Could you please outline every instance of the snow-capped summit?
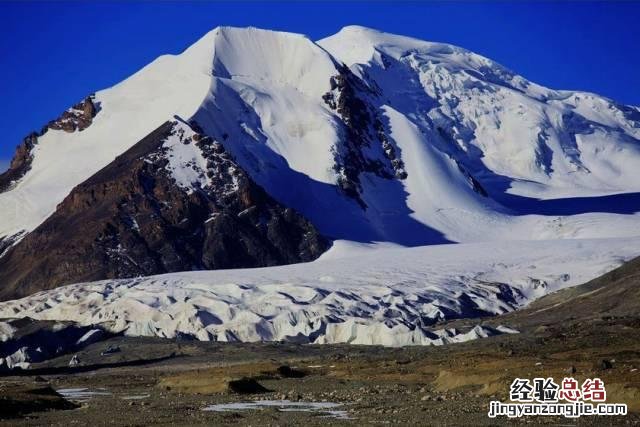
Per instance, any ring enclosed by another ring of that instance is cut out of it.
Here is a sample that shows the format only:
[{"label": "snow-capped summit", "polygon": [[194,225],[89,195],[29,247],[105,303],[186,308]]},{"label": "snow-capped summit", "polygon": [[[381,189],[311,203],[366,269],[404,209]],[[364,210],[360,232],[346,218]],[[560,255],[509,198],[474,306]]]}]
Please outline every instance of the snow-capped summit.
[{"label": "snow-capped summit", "polygon": [[[28,291],[74,281],[113,277],[228,266],[209,262],[208,227],[191,217],[197,206],[209,215],[220,209],[223,192],[211,191],[211,177],[233,162],[233,169],[248,179],[269,203],[259,204],[252,198],[243,199],[242,207],[271,214],[247,216],[225,229],[254,266],[314,259],[324,247],[316,232],[331,240],[411,246],[451,242],[636,236],[639,222],[640,110],[593,94],[544,88],[486,58],[458,47],[351,26],[315,43],[303,35],[249,28],[220,27],[212,30],[179,55],[163,55],[118,85],[99,91],[23,141],[9,171],[0,176],[0,277],[11,277],[5,289],[19,289],[31,269],[60,264],[64,251],[50,251],[32,264],[38,242],[63,247],[55,224],[65,223],[64,209],[80,200],[92,209],[110,199],[90,192],[92,178],[112,175],[128,181],[134,172],[122,168],[145,161],[153,165],[136,176],[147,197],[119,202],[109,218],[95,214],[95,238],[110,238],[106,247],[86,238],[74,249],[96,253],[92,267],[81,257],[66,261],[61,282],[29,282]],[[214,146],[186,145],[174,138],[158,149],[158,133],[177,118],[183,132],[201,135],[229,155],[205,157]],[[158,235],[135,227],[145,221],[168,233],[171,247],[153,245]],[[116,252],[127,268],[108,267]],[[276,224],[297,224],[291,235]],[[288,239],[301,245],[294,247],[276,246]],[[160,198],[170,191],[174,205]],[[112,184],[122,190],[121,180]]]},{"label": "snow-capped summit", "polygon": [[535,84],[491,60],[458,47],[387,34],[361,27],[346,27],[335,35],[317,42],[336,58],[344,62],[365,79],[380,88],[387,104],[401,111],[417,125],[439,133],[441,149],[450,151],[479,175],[500,175],[510,179],[510,192],[545,198],[582,194],[587,195],[637,190],[633,183],[631,162],[637,165],[640,112],[637,107],[619,105],[613,101],[590,93],[551,90]]}]

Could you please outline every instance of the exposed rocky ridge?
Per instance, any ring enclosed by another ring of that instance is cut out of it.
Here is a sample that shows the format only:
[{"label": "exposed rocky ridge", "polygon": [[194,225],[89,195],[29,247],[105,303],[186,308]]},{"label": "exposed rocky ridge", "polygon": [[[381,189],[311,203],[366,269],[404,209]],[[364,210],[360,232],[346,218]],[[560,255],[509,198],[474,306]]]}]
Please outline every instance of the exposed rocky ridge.
[{"label": "exposed rocky ridge", "polygon": [[90,126],[98,110],[92,99],[93,95],[87,97],[82,101],[65,111],[59,118],[51,121],[38,132],[33,132],[24,138],[21,144],[17,146],[16,151],[10,165],[9,169],[0,175],[0,193],[6,191],[29,171],[33,157],[32,151],[38,142],[38,138],[47,132],[48,129],[63,130],[67,132],[81,131]]},{"label": "exposed rocky ridge", "polygon": [[[225,151],[221,144],[194,131],[183,121],[171,121],[165,123],[88,180],[76,187],[47,220],[15,246],[0,261],[0,298],[5,299],[22,296],[68,283],[108,278],[120,278],[186,270],[268,266],[314,260],[328,247],[328,242],[318,234],[314,226],[296,212],[277,203],[242,170]],[[171,164],[183,156],[182,149],[198,154],[207,164],[202,167],[190,160],[175,170]],[[186,169],[194,174],[186,181],[181,175]]]},{"label": "exposed rocky ridge", "polygon": [[353,74],[347,66],[343,65],[339,70],[339,74],[331,77],[330,82],[331,91],[323,95],[324,102],[339,115],[344,125],[344,134],[338,146],[334,147],[334,170],[338,175],[337,184],[346,194],[355,199],[366,209],[366,205],[361,198],[360,172],[370,172],[384,179],[404,179],[408,176],[404,168],[404,164],[397,154],[397,147],[386,131],[380,116],[371,100],[377,96],[376,90],[366,86],[363,81]]},{"label": "exposed rocky ridge", "polygon": [[[368,207],[361,197],[362,191],[360,174],[366,172],[372,173],[381,178],[405,180],[408,176],[398,145],[391,135],[388,120],[382,109],[385,103],[382,91],[364,70],[362,77],[356,76],[344,63],[339,69],[339,74],[330,78],[331,91],[323,95],[323,100],[341,119],[344,126],[343,134],[339,144],[334,147],[334,170],[337,174],[337,184],[345,193],[356,200],[364,208]],[[482,185],[456,157],[449,154],[474,191],[487,198],[488,193]],[[381,59],[385,67],[394,67],[394,60],[382,54]]]},{"label": "exposed rocky ridge", "polygon": [[90,126],[98,110],[92,99],[93,94],[67,110],[57,119],[49,122],[47,126],[48,128],[58,130],[63,130],[70,133],[83,130]]},{"label": "exposed rocky ridge", "polygon": [[10,164],[9,169],[0,175],[0,193],[8,190],[18,180],[23,177],[30,168],[32,158],[32,150],[37,143],[38,134],[32,133],[23,139],[22,143],[17,147],[13,158]]},{"label": "exposed rocky ridge", "polygon": [[28,233],[24,231],[11,236],[0,237],[0,258],[15,244],[23,237]]}]

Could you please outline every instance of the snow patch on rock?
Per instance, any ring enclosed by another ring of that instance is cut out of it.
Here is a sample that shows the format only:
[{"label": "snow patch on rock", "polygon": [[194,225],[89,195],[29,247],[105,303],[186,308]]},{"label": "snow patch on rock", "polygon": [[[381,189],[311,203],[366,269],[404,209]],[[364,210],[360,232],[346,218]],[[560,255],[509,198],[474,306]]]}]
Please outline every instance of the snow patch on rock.
[{"label": "snow patch on rock", "polygon": [[196,134],[188,124],[178,120],[163,145],[167,151],[165,156],[168,160],[167,168],[175,180],[178,185],[190,192],[192,192],[197,189],[206,187],[211,184],[211,179],[207,177],[206,172],[208,168],[205,157],[193,138]]}]

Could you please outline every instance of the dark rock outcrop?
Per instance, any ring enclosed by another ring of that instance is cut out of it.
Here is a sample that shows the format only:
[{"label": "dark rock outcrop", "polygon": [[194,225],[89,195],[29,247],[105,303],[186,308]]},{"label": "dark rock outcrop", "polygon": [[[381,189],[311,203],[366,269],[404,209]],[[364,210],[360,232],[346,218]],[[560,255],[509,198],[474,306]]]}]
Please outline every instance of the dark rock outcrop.
[{"label": "dark rock outcrop", "polygon": [[32,151],[38,142],[38,137],[42,136],[50,129],[63,130],[67,132],[82,131],[91,125],[94,118],[98,111],[97,105],[93,102],[93,95],[86,98],[63,113],[60,117],[55,120],[51,121],[38,132],[33,132],[23,139],[22,143],[16,147],[16,151],[10,165],[9,169],[0,175],[0,193],[7,191],[30,170],[33,159]]},{"label": "dark rock outcrop", "polygon": [[229,381],[227,385],[230,392],[240,394],[257,394],[270,392],[270,391],[253,378],[248,378],[244,377],[239,379]]},{"label": "dark rock outcrop", "polygon": [[26,233],[26,231],[22,231],[13,235],[2,237],[0,237],[0,256],[1,258],[6,251],[23,237]]},{"label": "dark rock outcrop", "polygon": [[17,181],[24,176],[31,166],[31,163],[33,159],[32,150],[37,143],[38,137],[37,133],[32,133],[27,136],[17,148],[8,170],[1,174],[0,175],[0,193],[8,190]]},{"label": "dark rock outcrop", "polygon": [[459,161],[455,161],[461,173],[465,176],[471,187],[474,191],[484,197],[488,197],[488,193],[479,181],[466,170]]},{"label": "dark rock outcrop", "polygon": [[323,101],[340,116],[344,125],[344,134],[341,138],[342,144],[334,149],[335,165],[334,169],[338,176],[338,184],[344,193],[355,199],[362,207],[367,208],[361,197],[360,173],[368,172],[385,179],[406,179],[407,175],[402,160],[398,157],[396,148],[387,133],[378,111],[373,106],[377,103],[372,101],[378,95],[374,89],[368,87],[344,65],[339,70],[339,74],[330,78],[331,91],[323,95]]},{"label": "dark rock outcrop", "polygon": [[97,108],[93,101],[93,96],[89,96],[79,103],[67,110],[58,118],[48,123],[47,127],[51,129],[62,130],[69,132],[81,131],[90,126],[97,112]]},{"label": "dark rock outcrop", "polygon": [[[328,248],[328,243],[307,220],[294,210],[281,205],[271,197],[238,166],[220,143],[198,133],[188,136],[184,131],[186,124],[171,120],[165,123],[88,180],[74,188],[48,219],[0,258],[0,299],[11,299],[70,283],[111,278],[122,278],[188,270],[271,266],[313,260]],[[184,188],[175,179],[170,168],[171,150],[165,143],[170,138],[180,138],[180,143],[197,148],[206,162],[206,168],[200,169],[195,165],[187,164],[207,184]]]}]

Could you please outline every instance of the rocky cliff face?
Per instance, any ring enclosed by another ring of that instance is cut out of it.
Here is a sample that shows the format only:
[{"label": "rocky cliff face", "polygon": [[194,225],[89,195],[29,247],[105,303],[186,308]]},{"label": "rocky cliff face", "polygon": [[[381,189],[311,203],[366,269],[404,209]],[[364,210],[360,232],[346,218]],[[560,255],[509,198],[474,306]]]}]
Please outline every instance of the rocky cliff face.
[{"label": "rocky cliff face", "polygon": [[370,172],[381,178],[388,179],[397,178],[401,180],[407,177],[403,161],[397,157],[397,148],[392,140],[387,134],[380,116],[375,106],[377,93],[374,89],[368,87],[344,65],[339,70],[339,74],[331,77],[330,82],[331,91],[323,95],[323,101],[340,116],[343,127],[340,143],[335,147],[334,154],[335,163],[334,170],[337,174],[337,184],[345,193],[356,200],[365,209],[366,205],[360,196],[362,191],[360,180],[360,173]]},{"label": "rocky cliff face", "polygon": [[29,170],[32,159],[32,150],[37,143],[38,134],[32,133],[23,139],[22,143],[17,147],[13,158],[10,164],[9,169],[0,175],[0,193],[6,191]]},{"label": "rocky cliff face", "polygon": [[46,221],[0,258],[0,298],[5,299],[27,295],[37,291],[75,282],[109,278],[120,278],[196,269],[212,269],[268,266],[313,260],[328,248],[328,243],[305,218],[293,210],[276,202],[241,169],[219,143],[203,135],[182,120],[172,120],[165,123],[91,178],[75,188]]},{"label": "rocky cliff face", "polygon": [[47,127],[51,129],[62,130],[69,132],[81,131],[90,126],[98,110],[93,101],[93,94],[67,110],[58,118],[48,123]]}]

